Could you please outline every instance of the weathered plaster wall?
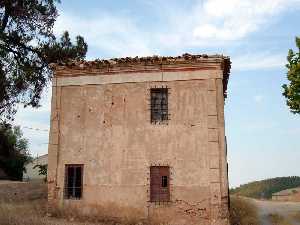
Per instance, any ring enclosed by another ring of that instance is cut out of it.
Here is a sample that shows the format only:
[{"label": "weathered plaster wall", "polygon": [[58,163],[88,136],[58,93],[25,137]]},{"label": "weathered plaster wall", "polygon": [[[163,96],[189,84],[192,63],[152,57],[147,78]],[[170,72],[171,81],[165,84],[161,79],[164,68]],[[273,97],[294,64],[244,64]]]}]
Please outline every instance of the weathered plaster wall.
[{"label": "weathered plaster wall", "polygon": [[[100,213],[107,216],[134,218],[174,224],[228,224],[227,198],[228,194],[227,169],[224,135],[224,104],[222,79],[215,76],[222,71],[213,71],[205,79],[160,81],[149,81],[126,83],[87,84],[64,86],[61,81],[58,87],[55,79],[53,85],[52,109],[49,154],[49,169],[48,174],[50,206],[69,206],[80,207],[83,213]],[[171,169],[171,203],[160,205],[149,202],[149,175],[151,165],[168,165]],[[168,86],[169,90],[169,106],[170,120],[168,125],[155,125],[150,123],[150,87]],[[83,196],[81,200],[63,200],[64,174],[65,164],[78,164],[84,164],[83,189]]]}]

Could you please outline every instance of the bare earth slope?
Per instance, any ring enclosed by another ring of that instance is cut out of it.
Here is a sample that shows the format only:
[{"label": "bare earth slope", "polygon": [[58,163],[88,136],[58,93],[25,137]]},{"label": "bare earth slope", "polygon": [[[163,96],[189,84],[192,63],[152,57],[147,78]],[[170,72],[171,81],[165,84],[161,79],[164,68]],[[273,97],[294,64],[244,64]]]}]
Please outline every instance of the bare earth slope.
[{"label": "bare earth slope", "polygon": [[252,199],[249,201],[253,201],[253,203],[257,206],[262,225],[272,225],[269,220],[268,217],[269,214],[278,214],[284,217],[293,225],[300,225],[300,223],[295,221],[292,217],[293,213],[300,212],[300,202],[280,202],[268,201],[256,200]]}]

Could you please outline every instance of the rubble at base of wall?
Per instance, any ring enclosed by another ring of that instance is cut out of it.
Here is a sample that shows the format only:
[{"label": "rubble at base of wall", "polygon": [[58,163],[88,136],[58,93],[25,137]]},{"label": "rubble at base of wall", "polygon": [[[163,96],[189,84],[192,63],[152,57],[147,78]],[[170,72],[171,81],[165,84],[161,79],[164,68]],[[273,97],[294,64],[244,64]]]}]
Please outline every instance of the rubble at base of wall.
[{"label": "rubble at base of wall", "polygon": [[[61,205],[59,201],[55,200],[48,203],[48,211],[47,215],[51,217],[61,216],[69,219],[81,221],[81,220],[95,222],[99,222],[103,221],[110,222],[121,225],[125,224],[146,225],[188,225],[229,225],[229,219],[227,218],[221,217],[221,213],[214,219],[210,218],[211,214],[204,218],[198,216],[188,215],[175,214],[171,217],[165,216],[167,217],[151,216],[150,218],[144,217],[143,210],[136,209],[132,208],[121,208],[112,206],[104,207],[94,205],[88,206],[83,206],[78,203],[78,204],[72,206],[69,204]],[[119,216],[123,214],[123,216]]]}]

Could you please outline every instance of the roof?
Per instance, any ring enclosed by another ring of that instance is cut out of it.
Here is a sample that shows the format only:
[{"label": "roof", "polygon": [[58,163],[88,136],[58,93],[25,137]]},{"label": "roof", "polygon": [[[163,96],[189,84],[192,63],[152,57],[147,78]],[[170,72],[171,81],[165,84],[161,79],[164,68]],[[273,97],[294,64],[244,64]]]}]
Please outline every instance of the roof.
[{"label": "roof", "polygon": [[219,69],[223,71],[223,80],[224,96],[226,97],[227,86],[231,65],[230,59],[228,56],[218,55],[196,54],[190,54],[186,53],[182,55],[173,57],[169,56],[129,57],[122,58],[102,59],[98,59],[91,61],[78,60],[76,61],[62,62],[51,65],[55,72],[54,74],[58,77],[63,76],[78,76],[94,74],[102,74],[109,75],[107,74],[125,73],[142,72],[165,71],[173,71],[180,66],[190,70],[205,69]]},{"label": "roof", "polygon": [[271,195],[276,196],[284,196],[294,194],[300,192],[300,187],[295,188],[287,189],[286,189],[279,192],[274,193]]},{"label": "roof", "polygon": [[43,154],[45,155],[42,155],[34,159],[34,160],[39,161],[46,161],[47,163],[48,159],[48,154]]},{"label": "roof", "polygon": [[27,163],[26,164],[26,165],[35,164],[40,164],[45,165],[43,164],[48,164],[48,154],[44,154],[44,155],[39,156],[35,158],[31,161]]}]

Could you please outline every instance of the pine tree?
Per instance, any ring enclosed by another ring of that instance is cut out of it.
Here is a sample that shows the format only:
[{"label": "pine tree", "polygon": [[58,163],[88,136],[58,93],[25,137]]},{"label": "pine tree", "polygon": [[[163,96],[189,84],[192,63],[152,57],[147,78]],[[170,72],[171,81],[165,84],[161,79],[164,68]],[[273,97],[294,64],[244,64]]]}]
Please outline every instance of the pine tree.
[{"label": "pine tree", "polygon": [[16,111],[16,107],[18,103],[22,103],[26,106],[38,107],[42,92],[51,79],[52,75],[50,64],[63,61],[74,60],[84,59],[87,51],[87,45],[81,36],[77,36],[75,45],[71,41],[68,32],[65,32],[59,40],[53,35],[53,26],[58,14],[55,4],[60,2],[57,0],[5,0],[0,2],[0,119],[8,121],[13,119]]},{"label": "pine tree", "polygon": [[289,107],[292,113],[299,114],[300,114],[300,38],[296,37],[296,45],[298,49],[296,53],[291,49],[289,50],[287,58],[288,62],[289,63],[285,66],[288,68],[287,78],[290,82],[289,84],[285,84],[282,86],[284,90],[283,94],[286,98],[287,100],[287,104]]}]

